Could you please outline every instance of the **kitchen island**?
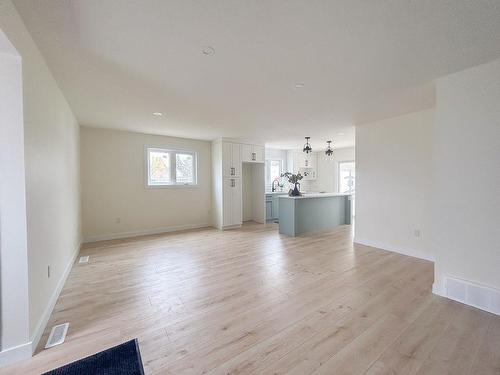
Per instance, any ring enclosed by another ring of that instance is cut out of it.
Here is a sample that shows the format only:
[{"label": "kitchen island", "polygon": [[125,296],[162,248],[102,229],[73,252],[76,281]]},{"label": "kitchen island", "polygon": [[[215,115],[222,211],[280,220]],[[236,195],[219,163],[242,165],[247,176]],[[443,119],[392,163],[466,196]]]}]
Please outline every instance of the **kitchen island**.
[{"label": "kitchen island", "polygon": [[304,233],[330,229],[338,225],[351,224],[351,194],[327,193],[317,193],[315,194],[306,194],[297,197],[289,196],[279,196],[279,233],[294,236]]}]

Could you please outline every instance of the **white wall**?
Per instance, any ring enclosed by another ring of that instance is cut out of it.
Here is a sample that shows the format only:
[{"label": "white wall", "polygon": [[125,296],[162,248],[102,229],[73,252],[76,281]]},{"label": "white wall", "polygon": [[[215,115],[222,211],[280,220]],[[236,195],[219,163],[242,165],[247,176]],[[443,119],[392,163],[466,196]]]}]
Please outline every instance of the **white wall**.
[{"label": "white wall", "polygon": [[0,213],[0,320],[1,324],[0,333],[0,365],[31,356],[31,347],[29,343],[29,315],[27,239],[24,161],[24,151],[23,108],[21,58],[0,29]]},{"label": "white wall", "polygon": [[[85,241],[124,237],[133,235],[204,226],[210,225],[211,187],[211,142],[102,129],[81,127],[81,168],[83,221],[83,235]],[[153,146],[197,151],[198,161],[198,187],[188,187],[147,188],[145,180],[145,146]]]},{"label": "white wall", "polygon": [[[356,201],[355,242],[362,243],[427,259],[434,259],[434,253],[431,247],[430,220],[430,200],[432,192],[432,182],[434,114],[434,110],[426,110],[356,127]],[[415,236],[415,230],[420,231],[420,237]]]},{"label": "white wall", "polygon": [[[44,327],[73,259],[79,249],[80,239],[79,149],[79,128],[70,108],[52,76],[44,60],[30,36],[11,2],[4,0],[0,4],[0,27],[4,32],[22,57],[24,116],[25,164],[28,245],[30,327],[31,339],[36,341]],[[47,271],[49,264],[51,269],[50,279]]]},{"label": "white wall", "polygon": [[355,161],[355,148],[353,147],[334,149],[333,157],[327,159],[323,151],[317,153],[317,178],[314,185],[314,189],[317,191],[338,192],[338,172],[339,162],[350,161]]},{"label": "white wall", "polygon": [[445,277],[449,276],[496,288],[500,293],[500,60],[476,67],[437,80],[437,101],[435,147],[435,175],[433,187],[433,199],[436,254],[435,279],[438,289],[442,288]]}]

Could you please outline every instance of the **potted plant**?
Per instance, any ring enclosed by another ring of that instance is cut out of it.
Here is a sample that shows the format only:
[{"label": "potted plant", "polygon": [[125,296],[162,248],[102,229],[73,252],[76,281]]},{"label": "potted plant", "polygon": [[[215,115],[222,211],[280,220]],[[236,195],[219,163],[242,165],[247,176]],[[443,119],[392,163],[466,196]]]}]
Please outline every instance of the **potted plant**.
[{"label": "potted plant", "polygon": [[301,194],[299,188],[300,184],[299,182],[303,177],[300,173],[294,174],[290,172],[286,172],[280,175],[283,177],[287,178],[288,182],[294,185],[294,189],[290,189],[288,195],[291,196],[301,196]]}]

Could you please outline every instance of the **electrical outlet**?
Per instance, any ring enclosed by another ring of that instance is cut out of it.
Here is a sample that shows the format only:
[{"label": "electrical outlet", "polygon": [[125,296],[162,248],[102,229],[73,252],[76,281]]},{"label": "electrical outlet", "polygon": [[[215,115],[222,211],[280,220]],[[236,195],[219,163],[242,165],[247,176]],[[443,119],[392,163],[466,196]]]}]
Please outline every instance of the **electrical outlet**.
[{"label": "electrical outlet", "polygon": [[50,278],[51,272],[50,265],[48,265],[47,268],[47,274],[48,278]]},{"label": "electrical outlet", "polygon": [[418,238],[421,237],[421,231],[419,229],[415,229],[414,232],[414,236]]},{"label": "electrical outlet", "polygon": [[121,218],[120,217],[116,217],[115,219],[115,223],[118,223],[116,224],[121,223]]}]

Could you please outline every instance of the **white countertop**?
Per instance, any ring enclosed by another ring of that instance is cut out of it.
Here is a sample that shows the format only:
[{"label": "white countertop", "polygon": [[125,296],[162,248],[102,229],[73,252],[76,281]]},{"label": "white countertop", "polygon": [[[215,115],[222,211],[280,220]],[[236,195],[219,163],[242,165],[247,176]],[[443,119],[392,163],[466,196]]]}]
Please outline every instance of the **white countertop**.
[{"label": "white countertop", "polygon": [[269,195],[279,195],[288,194],[288,192],[286,191],[277,191],[273,192],[267,192],[264,194]]},{"label": "white countertop", "polygon": [[293,199],[298,199],[317,198],[329,197],[344,196],[349,196],[353,194],[345,193],[303,193],[303,195],[301,196],[288,196],[288,195],[280,197],[280,198]]}]

